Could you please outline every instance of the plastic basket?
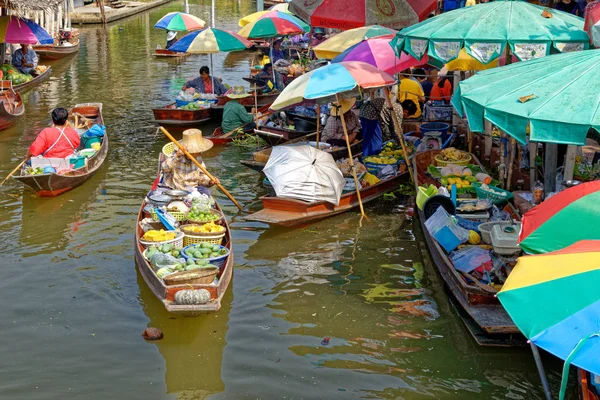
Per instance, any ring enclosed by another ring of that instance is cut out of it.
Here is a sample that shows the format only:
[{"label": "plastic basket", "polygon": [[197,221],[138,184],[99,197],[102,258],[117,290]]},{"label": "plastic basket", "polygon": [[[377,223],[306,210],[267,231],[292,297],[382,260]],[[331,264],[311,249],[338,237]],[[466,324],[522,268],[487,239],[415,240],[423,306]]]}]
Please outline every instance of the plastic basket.
[{"label": "plastic basket", "polygon": [[489,221],[491,222],[486,222],[479,225],[478,227],[479,231],[481,234],[481,238],[483,242],[487,244],[491,244],[492,243],[491,234],[492,229],[494,225],[510,225],[513,223],[510,221]]},{"label": "plastic basket", "polygon": [[443,143],[446,140],[450,126],[449,124],[440,122],[428,122],[420,124],[420,130],[423,136],[428,132],[440,132]]},{"label": "plastic basket", "polygon": [[226,232],[223,233],[210,236],[198,236],[186,233],[184,235],[183,246],[186,247],[192,244],[202,243],[206,243],[215,244],[221,245]]},{"label": "plastic basket", "polygon": [[[211,264],[219,268],[220,269],[222,269],[225,264],[227,258],[230,254],[230,250],[225,247],[226,246],[219,245],[221,249],[225,248],[227,251],[227,253],[218,257],[202,259],[207,261]],[[191,259],[195,261],[199,260],[199,259],[192,257],[190,257],[185,254],[185,250],[189,248],[189,247],[193,245],[185,246],[182,250],[182,255],[186,260]]]},{"label": "plastic basket", "polygon": [[482,183],[476,182],[472,184],[479,199],[488,199],[494,204],[500,204],[508,201],[513,198],[513,194],[510,192],[500,188],[493,186],[488,186],[488,187],[502,194],[493,193],[486,189],[482,187]]},{"label": "plastic basket", "polygon": [[183,247],[183,240],[184,236],[183,232],[176,232],[176,236],[174,239],[166,241],[159,242],[155,242],[145,241],[140,239],[139,241],[142,246],[146,249],[151,246],[154,245],[158,246],[161,245],[167,244],[171,244],[175,247],[179,248]]},{"label": "plastic basket", "polygon": [[471,164],[472,159],[472,155],[468,154],[466,159],[461,161],[445,161],[441,159],[441,154],[439,154],[435,156],[435,158],[436,164],[441,167],[448,166],[446,165],[466,166],[470,164]]},{"label": "plastic basket", "polygon": [[[174,217],[177,221],[185,221],[186,217],[187,214],[181,212],[169,211],[168,213]],[[151,215],[153,219],[153,220],[158,221],[160,221],[159,220],[158,216],[154,210],[152,210]]]},{"label": "plastic basket", "polygon": [[179,107],[185,106],[191,103],[193,103],[197,100],[188,101],[178,100],[176,100],[176,106]]},{"label": "plastic basket", "polygon": [[191,223],[200,224],[204,224],[209,222],[213,222],[216,223],[223,220],[224,216],[222,213],[215,209],[211,209],[211,211],[210,212],[214,214],[219,216],[220,217],[211,221],[201,221],[193,220],[188,218],[187,221]]},{"label": "plastic basket", "polygon": [[162,151],[164,155],[168,157],[172,155],[175,151],[175,144],[172,142],[170,142],[163,146]]}]

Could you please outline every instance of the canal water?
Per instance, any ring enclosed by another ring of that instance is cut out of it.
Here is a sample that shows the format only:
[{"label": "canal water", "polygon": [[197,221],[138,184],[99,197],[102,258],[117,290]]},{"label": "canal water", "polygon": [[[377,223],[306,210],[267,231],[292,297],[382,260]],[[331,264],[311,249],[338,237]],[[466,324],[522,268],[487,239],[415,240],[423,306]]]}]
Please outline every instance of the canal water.
[{"label": "canal water", "polygon": [[[167,314],[134,268],[133,245],[135,218],[141,202],[155,177],[159,152],[166,141],[153,127],[151,108],[170,102],[186,79],[196,76],[200,66],[208,63],[207,56],[192,56],[182,62],[153,59],[152,53],[157,44],[165,45],[166,33],[152,27],[165,12],[183,10],[183,2],[178,2],[111,24],[107,28],[81,27],[83,46],[74,58],[52,63],[52,78],[23,95],[27,114],[16,126],[0,133],[0,178],[21,161],[37,132],[50,123],[49,113],[54,107],[102,101],[111,144],[107,162],[95,177],[78,189],[54,199],[40,199],[13,180],[0,188],[0,263],[3,278],[0,282],[0,399],[255,399],[378,398],[401,399],[532,399],[543,398],[533,360],[527,350],[480,348],[472,341],[453,309],[429,260],[416,225],[396,201],[381,201],[366,208],[369,219],[360,228],[357,213],[349,213],[301,228],[283,230],[245,221],[225,196],[216,193],[231,222],[236,263],[234,278],[219,314],[186,319]],[[256,209],[258,197],[266,193],[259,174],[241,166],[238,161],[249,155],[252,149],[230,146],[211,150],[205,158],[209,168],[241,203]],[[214,56],[215,74],[230,84],[244,84],[253,52]],[[217,25],[236,31],[238,18],[255,10],[255,5],[248,1],[218,0]],[[165,339],[151,344],[140,337],[147,325],[163,329]],[[191,3],[191,12],[210,22],[210,1]],[[552,385],[558,386],[560,364],[546,361]]]}]

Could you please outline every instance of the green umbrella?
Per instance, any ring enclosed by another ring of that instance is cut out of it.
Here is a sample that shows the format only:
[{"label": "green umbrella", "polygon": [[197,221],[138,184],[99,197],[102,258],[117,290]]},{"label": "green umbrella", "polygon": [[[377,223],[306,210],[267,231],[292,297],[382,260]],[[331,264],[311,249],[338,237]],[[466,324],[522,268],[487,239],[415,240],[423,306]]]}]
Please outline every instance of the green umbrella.
[{"label": "green umbrella", "polygon": [[531,141],[580,145],[585,145],[589,128],[600,130],[600,84],[598,78],[598,71],[600,67],[600,50],[590,50],[578,52],[560,54],[480,72],[460,84],[451,102],[459,113],[467,116],[471,131],[480,132],[484,131],[484,119],[488,120],[523,144],[526,144],[526,131],[529,127]]},{"label": "green umbrella", "polygon": [[430,58],[438,59],[445,64],[457,58],[461,49],[465,48],[468,54],[484,64],[488,64],[502,55],[508,44],[513,53],[522,61],[549,55],[552,47],[560,52],[588,49],[589,45],[589,36],[584,30],[584,19],[558,10],[550,10],[519,0],[499,0],[463,8],[444,13],[402,30],[391,43],[398,54],[402,51],[418,59],[427,53]]}]

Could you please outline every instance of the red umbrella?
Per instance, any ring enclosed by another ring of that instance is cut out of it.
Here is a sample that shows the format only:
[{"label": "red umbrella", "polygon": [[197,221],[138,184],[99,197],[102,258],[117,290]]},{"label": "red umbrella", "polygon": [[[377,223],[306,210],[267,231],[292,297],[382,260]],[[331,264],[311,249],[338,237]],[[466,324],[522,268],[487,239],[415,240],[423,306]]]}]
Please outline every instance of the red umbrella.
[{"label": "red umbrella", "polygon": [[437,0],[292,0],[289,10],[314,27],[320,27],[333,28],[345,30],[375,24],[397,29],[411,25],[426,18],[437,9]]}]

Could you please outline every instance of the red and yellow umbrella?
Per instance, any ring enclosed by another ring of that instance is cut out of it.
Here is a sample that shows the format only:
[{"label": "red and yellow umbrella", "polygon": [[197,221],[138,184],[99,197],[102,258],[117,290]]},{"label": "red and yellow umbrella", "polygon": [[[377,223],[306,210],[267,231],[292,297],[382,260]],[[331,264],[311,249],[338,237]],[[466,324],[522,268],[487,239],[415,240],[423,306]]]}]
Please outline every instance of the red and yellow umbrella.
[{"label": "red and yellow umbrella", "polygon": [[250,39],[258,39],[273,38],[281,36],[301,34],[307,32],[310,28],[307,24],[289,13],[277,11],[270,11],[261,15],[254,21],[244,26],[238,33],[241,36]]},{"label": "red and yellow umbrella", "polygon": [[600,240],[600,194],[600,181],[592,181],[564,190],[532,209],[523,216],[522,226],[519,238],[519,243],[524,252],[536,254],[550,252],[562,249],[580,240]]}]

